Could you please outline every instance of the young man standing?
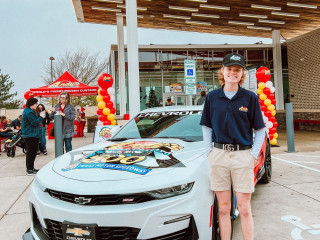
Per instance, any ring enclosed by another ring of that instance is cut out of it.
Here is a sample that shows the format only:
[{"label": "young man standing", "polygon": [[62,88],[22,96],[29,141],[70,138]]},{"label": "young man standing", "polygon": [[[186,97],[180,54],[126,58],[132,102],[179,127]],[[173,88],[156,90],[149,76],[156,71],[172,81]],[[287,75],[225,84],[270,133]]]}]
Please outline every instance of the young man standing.
[{"label": "young man standing", "polygon": [[[208,157],[210,172],[211,190],[215,192],[218,200],[219,212],[219,223],[221,240],[230,240],[231,236],[231,223],[230,219],[231,201],[231,183],[236,194],[241,223],[242,234],[244,240],[253,240],[254,236],[254,227],[251,209],[251,195],[254,190],[254,174],[253,170],[264,139],[265,127],[260,107],[258,98],[255,93],[251,92],[240,87],[245,79],[245,64],[243,55],[232,53],[225,56],[223,60],[223,66],[219,72],[219,78],[222,88],[210,92],[207,96],[204,107],[200,124],[202,125],[204,140],[209,153]],[[253,142],[253,129],[256,130],[254,145]]]}]

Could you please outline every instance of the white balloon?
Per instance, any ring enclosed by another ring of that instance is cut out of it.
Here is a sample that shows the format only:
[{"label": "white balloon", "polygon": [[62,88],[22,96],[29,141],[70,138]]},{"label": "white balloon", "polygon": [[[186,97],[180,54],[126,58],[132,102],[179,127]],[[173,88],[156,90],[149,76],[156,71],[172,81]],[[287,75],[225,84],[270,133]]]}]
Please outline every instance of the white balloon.
[{"label": "white balloon", "polygon": [[110,101],[114,103],[115,103],[115,96],[113,95],[114,96],[110,96]]},{"label": "white balloon", "polygon": [[273,83],[270,81],[268,81],[265,83],[266,87],[270,88],[273,87]]},{"label": "white balloon", "polygon": [[273,123],[270,121],[269,121],[266,123],[266,127],[269,129],[273,127]]},{"label": "white balloon", "polygon": [[271,93],[274,93],[275,91],[275,87],[271,87],[270,89]]},{"label": "white balloon", "polygon": [[112,87],[111,87],[107,89],[109,95],[112,96],[115,94],[115,89]]},{"label": "white balloon", "polygon": [[100,121],[100,119],[97,123],[97,126],[103,126],[103,122]]}]

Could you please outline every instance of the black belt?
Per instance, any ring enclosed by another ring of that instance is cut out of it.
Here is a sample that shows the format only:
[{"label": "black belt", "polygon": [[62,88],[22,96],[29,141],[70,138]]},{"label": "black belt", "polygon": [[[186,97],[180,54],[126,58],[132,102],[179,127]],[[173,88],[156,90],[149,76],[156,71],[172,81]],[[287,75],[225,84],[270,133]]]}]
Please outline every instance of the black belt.
[{"label": "black belt", "polygon": [[250,149],[253,147],[249,146],[245,146],[237,144],[226,144],[216,143],[215,141],[214,146],[214,147],[225,150],[226,151],[237,151]]}]

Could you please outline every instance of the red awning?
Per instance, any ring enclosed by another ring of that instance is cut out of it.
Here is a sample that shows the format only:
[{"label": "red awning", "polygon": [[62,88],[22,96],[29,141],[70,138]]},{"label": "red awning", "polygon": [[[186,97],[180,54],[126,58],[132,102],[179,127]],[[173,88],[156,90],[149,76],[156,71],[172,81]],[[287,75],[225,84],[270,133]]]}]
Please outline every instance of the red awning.
[{"label": "red awning", "polygon": [[56,97],[62,92],[67,92],[72,96],[85,96],[96,95],[98,90],[98,87],[93,86],[89,86],[79,81],[66,71],[63,75],[60,76],[57,80],[50,84],[49,85],[38,88],[33,88],[29,89],[34,93],[34,96],[47,97]]}]

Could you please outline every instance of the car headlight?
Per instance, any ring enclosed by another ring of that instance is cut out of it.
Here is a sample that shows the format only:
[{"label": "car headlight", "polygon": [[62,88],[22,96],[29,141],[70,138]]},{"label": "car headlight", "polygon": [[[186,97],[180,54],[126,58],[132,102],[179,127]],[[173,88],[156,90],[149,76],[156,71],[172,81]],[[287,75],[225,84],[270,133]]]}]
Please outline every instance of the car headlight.
[{"label": "car headlight", "polygon": [[36,187],[40,189],[40,190],[44,192],[45,190],[46,192],[46,188],[40,184],[40,183],[37,178],[37,176],[34,180],[34,183]]},{"label": "car headlight", "polygon": [[194,184],[194,182],[189,183],[180,185],[179,185],[172,187],[164,188],[152,191],[148,191],[147,194],[157,199],[162,199],[176,196],[187,193],[188,192],[191,190]]}]

